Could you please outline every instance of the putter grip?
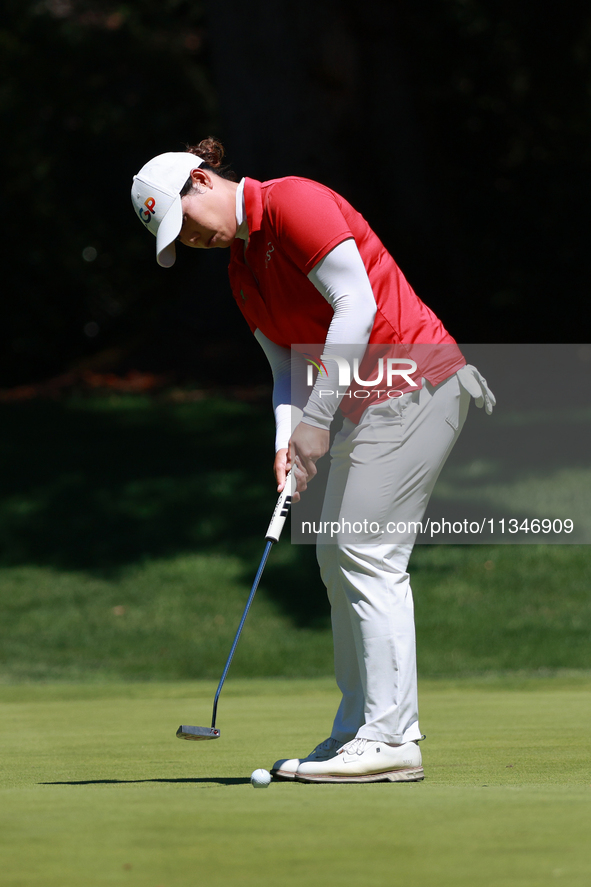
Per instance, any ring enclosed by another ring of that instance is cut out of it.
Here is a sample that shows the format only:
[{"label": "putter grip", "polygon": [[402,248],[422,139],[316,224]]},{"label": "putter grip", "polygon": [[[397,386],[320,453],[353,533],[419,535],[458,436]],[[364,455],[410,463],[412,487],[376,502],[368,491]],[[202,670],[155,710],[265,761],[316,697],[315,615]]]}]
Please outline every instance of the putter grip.
[{"label": "putter grip", "polygon": [[292,500],[293,487],[296,482],[291,469],[287,476],[285,485],[283,490],[280,494],[265,536],[266,540],[277,542],[280,536],[287,516],[289,512]]}]

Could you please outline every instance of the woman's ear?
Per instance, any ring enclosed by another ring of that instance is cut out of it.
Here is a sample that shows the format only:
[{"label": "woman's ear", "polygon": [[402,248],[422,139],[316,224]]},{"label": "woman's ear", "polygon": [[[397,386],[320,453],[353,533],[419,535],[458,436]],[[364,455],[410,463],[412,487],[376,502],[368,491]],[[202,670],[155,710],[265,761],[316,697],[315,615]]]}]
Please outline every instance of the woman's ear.
[{"label": "woman's ear", "polygon": [[211,188],[212,186],[211,176],[204,170],[202,170],[198,167],[191,171],[190,175],[193,185],[199,189],[201,187]]}]

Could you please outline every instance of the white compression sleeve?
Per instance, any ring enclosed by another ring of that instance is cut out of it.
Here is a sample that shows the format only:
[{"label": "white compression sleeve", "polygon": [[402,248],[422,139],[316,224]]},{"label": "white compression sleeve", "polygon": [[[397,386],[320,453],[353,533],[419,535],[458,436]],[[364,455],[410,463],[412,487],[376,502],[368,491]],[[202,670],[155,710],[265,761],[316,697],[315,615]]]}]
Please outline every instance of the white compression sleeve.
[{"label": "white compression sleeve", "polygon": [[305,364],[303,360],[298,361],[297,371],[293,373],[291,351],[272,342],[261,331],[257,329],[254,334],[265,353],[270,364],[273,376],[273,403],[276,426],[275,450],[286,448],[292,431],[302,418],[302,412],[308,398],[308,394],[305,385]]},{"label": "white compression sleeve", "polygon": [[327,254],[308,274],[308,278],[333,308],[334,314],[328,330],[323,352],[323,361],[328,372],[328,377],[319,375],[304,410],[303,421],[316,427],[328,429],[345,391],[339,392],[337,362],[329,359],[331,352],[347,358],[351,367],[355,358],[362,359],[368,342],[377,309],[375,299],[365,267],[354,240],[351,238],[342,242]]}]

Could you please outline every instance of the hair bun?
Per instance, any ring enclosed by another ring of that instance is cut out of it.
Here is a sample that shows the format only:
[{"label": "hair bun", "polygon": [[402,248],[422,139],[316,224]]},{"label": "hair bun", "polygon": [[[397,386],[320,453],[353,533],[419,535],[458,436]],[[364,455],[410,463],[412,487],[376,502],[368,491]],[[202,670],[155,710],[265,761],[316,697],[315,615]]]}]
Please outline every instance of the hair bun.
[{"label": "hair bun", "polygon": [[212,137],[208,137],[194,146],[187,147],[187,151],[201,158],[213,169],[221,167],[223,158],[225,154],[224,147],[220,141]]},{"label": "hair bun", "polygon": [[237,181],[236,175],[229,165],[222,165],[222,161],[225,155],[225,149],[220,141],[212,137],[208,137],[200,142],[196,145],[186,147],[187,152],[195,155],[201,158],[206,167],[212,170],[220,177],[233,181]]}]

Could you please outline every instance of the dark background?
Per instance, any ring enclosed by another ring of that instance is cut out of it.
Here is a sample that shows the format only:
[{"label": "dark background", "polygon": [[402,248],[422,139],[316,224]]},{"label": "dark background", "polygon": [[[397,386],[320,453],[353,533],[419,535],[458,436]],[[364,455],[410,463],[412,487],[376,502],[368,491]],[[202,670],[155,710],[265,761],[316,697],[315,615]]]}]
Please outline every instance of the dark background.
[{"label": "dark background", "polygon": [[590,106],[591,9],[570,0],[553,9],[523,0],[304,1],[297,4],[243,0],[205,5],[194,0],[145,0],[132,4],[75,0],[12,0],[4,5],[1,51],[3,269],[0,366],[0,388],[37,383],[68,372],[158,373],[177,384],[236,382],[237,370],[252,382],[266,378],[266,367],[228,291],[225,250],[204,255],[182,250],[172,271],[156,266],[154,242],[134,217],[129,196],[131,177],[152,156],[214,134],[222,139],[236,173],[262,179],[295,173],[316,178],[343,193],[369,220],[418,292],[460,342],[571,342],[588,340],[588,210],[591,195]]}]

